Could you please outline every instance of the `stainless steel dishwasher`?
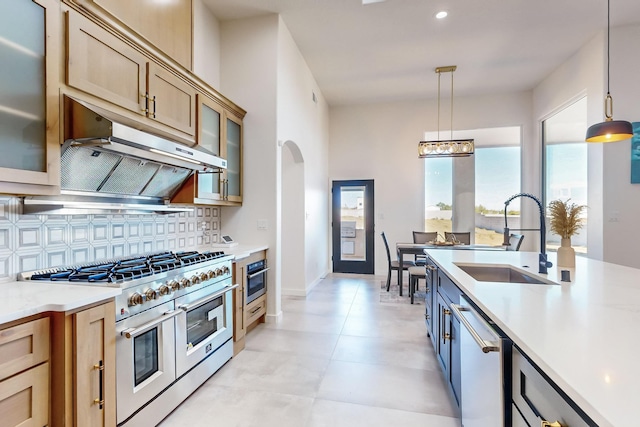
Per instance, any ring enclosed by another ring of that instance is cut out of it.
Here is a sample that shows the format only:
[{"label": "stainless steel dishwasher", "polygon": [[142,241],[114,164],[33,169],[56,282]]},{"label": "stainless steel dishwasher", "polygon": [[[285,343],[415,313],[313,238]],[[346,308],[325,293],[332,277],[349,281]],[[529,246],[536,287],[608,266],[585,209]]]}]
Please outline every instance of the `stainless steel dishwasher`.
[{"label": "stainless steel dishwasher", "polygon": [[461,411],[463,427],[495,427],[504,426],[503,355],[504,339],[500,337],[480,314],[474,310],[463,294],[460,300],[460,304],[453,304],[451,308],[453,313],[458,319],[463,327],[460,328],[461,392]]}]

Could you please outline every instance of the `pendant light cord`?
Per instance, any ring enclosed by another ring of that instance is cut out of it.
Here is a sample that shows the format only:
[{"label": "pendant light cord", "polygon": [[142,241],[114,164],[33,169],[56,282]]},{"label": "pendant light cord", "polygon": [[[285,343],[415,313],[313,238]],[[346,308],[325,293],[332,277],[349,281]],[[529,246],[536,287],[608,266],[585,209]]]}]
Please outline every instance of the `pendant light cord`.
[{"label": "pendant light cord", "polygon": [[440,78],[441,74],[442,73],[438,72],[438,83],[437,104],[437,139],[440,140],[440,131],[439,127],[440,117]]},{"label": "pendant light cord", "polygon": [[610,92],[610,0],[607,0],[607,93],[609,96]]},{"label": "pendant light cord", "polygon": [[454,85],[453,76],[453,71],[451,71],[451,91],[450,112],[450,140],[453,140],[453,83]]}]

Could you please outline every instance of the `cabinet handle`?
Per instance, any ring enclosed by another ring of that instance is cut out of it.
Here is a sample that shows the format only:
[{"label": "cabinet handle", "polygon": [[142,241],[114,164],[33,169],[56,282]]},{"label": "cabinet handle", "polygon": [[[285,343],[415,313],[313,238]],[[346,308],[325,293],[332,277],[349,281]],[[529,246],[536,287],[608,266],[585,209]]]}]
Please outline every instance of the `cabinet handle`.
[{"label": "cabinet handle", "polygon": [[93,369],[98,370],[99,380],[99,397],[94,400],[94,404],[99,404],[99,409],[103,409],[103,406],[105,402],[104,397],[104,390],[103,392],[104,384],[103,378],[104,372],[104,365],[101,359],[98,364],[94,365]]},{"label": "cabinet handle", "polygon": [[446,340],[451,338],[451,334],[447,333],[446,330],[446,316],[451,314],[450,310],[446,308],[443,308],[442,315],[442,329],[443,343],[446,343]]},{"label": "cabinet handle", "polygon": [[152,118],[156,118],[156,96],[154,95],[152,99],[153,105],[153,109]]},{"label": "cabinet handle", "polygon": [[145,113],[145,115],[149,113],[149,105],[148,107],[149,98],[147,93],[139,95],[145,99],[145,108],[141,109],[141,111]]},{"label": "cabinet handle", "polygon": [[556,421],[552,423],[544,420],[542,420],[541,425],[541,427],[565,427],[567,426],[563,426],[560,422]]}]

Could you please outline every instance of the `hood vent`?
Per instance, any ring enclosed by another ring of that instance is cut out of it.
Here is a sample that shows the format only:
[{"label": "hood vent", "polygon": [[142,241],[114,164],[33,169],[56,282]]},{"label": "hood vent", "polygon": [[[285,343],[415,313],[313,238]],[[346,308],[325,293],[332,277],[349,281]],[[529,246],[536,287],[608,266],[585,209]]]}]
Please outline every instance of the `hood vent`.
[{"label": "hood vent", "polygon": [[217,173],[226,168],[226,161],[198,147],[189,147],[139,130],[106,118],[104,110],[67,98],[66,128],[70,136],[61,148],[61,195],[48,197],[24,197],[23,213],[52,213],[61,214],[86,213],[90,211],[94,213],[173,213],[193,209],[169,206],[170,199],[193,173]]}]

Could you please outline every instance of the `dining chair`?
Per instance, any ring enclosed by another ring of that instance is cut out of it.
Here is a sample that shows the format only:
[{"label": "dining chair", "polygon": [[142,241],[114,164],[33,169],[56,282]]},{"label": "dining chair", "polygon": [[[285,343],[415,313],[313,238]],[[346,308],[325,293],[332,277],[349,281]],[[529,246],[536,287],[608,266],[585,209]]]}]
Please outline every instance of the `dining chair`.
[{"label": "dining chair", "polygon": [[[399,260],[392,260],[390,251],[386,236],[384,232],[380,233],[385,246],[387,256],[388,264],[388,271],[386,285],[386,289],[388,293],[390,287],[391,275],[391,271],[394,270],[398,272],[398,276],[397,283],[401,282],[399,279],[404,270],[407,270],[411,267],[416,265],[413,261],[404,261],[403,259],[401,264]],[[399,294],[402,295],[402,289],[399,289]]]},{"label": "dining chair", "polygon": [[524,235],[516,234],[510,234],[509,240],[509,244],[506,248],[507,251],[519,251],[521,245],[524,238]]},{"label": "dining chair", "polygon": [[469,245],[470,243],[470,232],[445,232],[445,240],[447,241],[458,242]]},{"label": "dining chair", "polygon": [[[413,231],[413,243],[418,244],[425,244],[429,242],[437,240],[437,232],[431,232]],[[426,265],[426,255],[419,255],[415,254],[414,257],[414,262],[418,265]]]},{"label": "dining chair", "polygon": [[409,275],[409,289],[410,301],[412,305],[414,302],[414,296],[415,292],[419,289],[419,279],[426,279],[426,266],[415,266],[408,269]]}]

